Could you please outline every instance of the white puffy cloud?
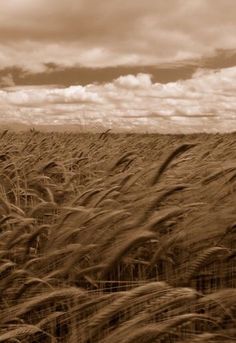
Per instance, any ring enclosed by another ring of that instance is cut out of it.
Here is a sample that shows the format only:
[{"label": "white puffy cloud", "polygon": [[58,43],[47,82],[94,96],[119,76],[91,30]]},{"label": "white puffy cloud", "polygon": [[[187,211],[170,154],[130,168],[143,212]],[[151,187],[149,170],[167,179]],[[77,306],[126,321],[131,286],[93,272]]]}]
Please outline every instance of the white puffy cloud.
[{"label": "white puffy cloud", "polygon": [[121,76],[114,81],[114,84],[119,87],[123,88],[132,89],[147,88],[151,87],[152,84],[151,79],[151,75],[147,74],[140,73],[136,75],[137,76],[131,75]]},{"label": "white puffy cloud", "polygon": [[0,96],[2,96],[6,100],[9,105],[21,107],[29,107],[42,106],[44,107],[50,104],[60,104],[67,103],[79,104],[88,103],[101,103],[102,101],[101,97],[97,93],[93,91],[89,91],[87,87],[79,86],[72,86],[65,88],[54,88],[32,87],[22,88],[18,86],[15,90],[14,87],[9,90],[4,91],[0,92]]},{"label": "white puffy cloud", "polygon": [[0,90],[0,118],[5,120],[9,119],[31,124],[79,124],[92,126],[96,123],[116,129],[143,130],[166,132],[221,131],[236,130],[236,66],[219,70],[198,70],[191,79],[163,84],[152,82],[150,74],[124,75],[110,83],[102,84],[90,84],[86,86],[76,85],[65,88],[51,87],[11,87]]}]

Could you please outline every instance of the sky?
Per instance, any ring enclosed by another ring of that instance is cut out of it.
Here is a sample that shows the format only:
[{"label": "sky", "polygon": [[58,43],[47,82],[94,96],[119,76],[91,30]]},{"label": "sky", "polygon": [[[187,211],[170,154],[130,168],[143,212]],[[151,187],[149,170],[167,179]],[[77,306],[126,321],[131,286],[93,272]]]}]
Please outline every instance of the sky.
[{"label": "sky", "polygon": [[121,130],[147,131],[167,133],[182,133],[202,131],[213,132],[222,132],[236,130],[236,0],[100,0],[5,0],[1,2],[0,21],[0,123],[16,123],[30,125],[81,125],[85,127],[101,127]]}]

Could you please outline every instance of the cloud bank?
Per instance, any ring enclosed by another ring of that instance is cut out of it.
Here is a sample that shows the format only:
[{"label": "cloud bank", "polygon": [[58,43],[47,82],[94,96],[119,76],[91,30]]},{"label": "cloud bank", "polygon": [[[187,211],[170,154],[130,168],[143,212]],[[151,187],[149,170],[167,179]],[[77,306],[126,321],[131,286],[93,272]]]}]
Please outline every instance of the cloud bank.
[{"label": "cloud bank", "polygon": [[16,121],[30,125],[45,124],[51,125],[60,124],[79,124],[93,127],[99,126],[121,130],[132,130],[136,131],[145,130],[156,132],[187,132],[206,131],[211,132],[236,130],[236,66],[219,70],[198,70],[191,79],[162,84],[152,81],[152,76],[148,74],[124,75],[108,83],[100,84],[76,85],[68,87],[43,86],[37,87],[6,87],[0,91],[0,118],[5,121]]},{"label": "cloud bank", "polygon": [[172,63],[187,59],[191,59],[213,54],[216,49],[236,49],[236,28],[235,13],[236,7],[235,0],[195,0],[191,1],[181,0],[111,0],[96,1],[92,0],[59,0],[12,0],[1,2],[0,23],[0,68],[17,65],[38,73],[45,69],[45,63],[54,63],[68,67],[77,65],[91,67],[104,67],[122,65],[155,65],[159,63]]}]

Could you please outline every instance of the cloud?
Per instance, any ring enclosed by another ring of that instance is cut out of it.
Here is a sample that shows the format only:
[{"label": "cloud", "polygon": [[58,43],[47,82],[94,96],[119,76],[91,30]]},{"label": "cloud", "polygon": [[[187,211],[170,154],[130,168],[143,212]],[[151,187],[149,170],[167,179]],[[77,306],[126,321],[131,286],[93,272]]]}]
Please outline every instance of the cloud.
[{"label": "cloud", "polygon": [[178,0],[135,0],[105,0],[98,2],[91,0],[69,0],[65,1],[49,0],[12,0],[1,3],[0,24],[0,66],[5,67],[15,65],[23,66],[29,70],[39,71],[45,69],[45,63],[52,63],[71,67],[75,65],[94,67],[101,67],[123,65],[155,65],[159,63],[175,62],[187,59],[191,59],[213,54],[216,49],[231,49],[236,48],[235,0],[198,0],[194,1]]},{"label": "cloud", "polygon": [[221,131],[236,130],[236,66],[219,70],[206,70],[200,69],[189,79],[164,84],[153,82],[150,74],[125,75],[116,79],[112,82],[103,84],[76,85],[68,87],[12,87],[0,90],[0,119],[5,120],[10,118],[14,121],[31,124],[80,124],[88,126],[97,123],[101,124],[105,127],[124,130],[144,130],[164,132]]},{"label": "cloud", "polygon": [[83,87],[79,85],[77,86],[71,86],[67,88],[53,88],[33,87],[18,89],[14,90],[14,88],[9,92],[2,92],[2,96],[6,99],[9,105],[23,107],[33,107],[40,106],[45,107],[50,104],[88,104],[98,104],[102,102],[102,100],[96,92],[90,92],[87,87]]},{"label": "cloud", "polygon": [[11,74],[16,85],[21,85],[25,86],[30,85],[51,85],[58,85],[66,87],[72,85],[79,84],[84,86],[93,83],[106,83],[118,78],[123,75],[128,75],[147,74],[152,75],[152,81],[162,83],[175,82],[178,80],[185,80],[191,78],[194,73],[198,68],[217,69],[228,68],[236,65],[236,50],[218,50],[215,55],[207,58],[205,57],[197,60],[168,63],[156,66],[140,66],[117,66],[94,68],[78,66],[65,66],[56,64],[52,62],[46,63],[37,71],[39,66],[36,62],[35,66],[36,70],[32,71],[25,70],[21,67],[7,67],[0,70],[0,79],[8,74]]},{"label": "cloud", "polygon": [[149,88],[152,84],[151,79],[151,75],[147,74],[140,73],[136,75],[137,76],[131,75],[121,76],[114,81],[114,84],[119,87],[129,89]]}]

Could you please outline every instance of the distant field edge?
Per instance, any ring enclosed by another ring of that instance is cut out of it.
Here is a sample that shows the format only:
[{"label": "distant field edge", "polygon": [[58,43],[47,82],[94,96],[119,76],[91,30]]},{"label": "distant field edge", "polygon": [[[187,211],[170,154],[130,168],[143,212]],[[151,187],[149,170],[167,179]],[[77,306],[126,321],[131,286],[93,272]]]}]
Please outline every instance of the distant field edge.
[{"label": "distant field edge", "polygon": [[61,132],[84,133],[100,133],[108,131],[112,133],[123,134],[149,134],[172,135],[176,135],[180,136],[183,135],[196,135],[201,134],[220,135],[224,134],[228,135],[236,133],[236,128],[227,131],[210,129],[206,130],[198,130],[184,127],[183,129],[173,130],[160,130],[152,128],[143,127],[143,128],[124,129],[118,128],[109,128],[101,126],[99,127],[86,126],[69,124],[62,125],[62,124],[55,125],[51,125],[42,124],[38,125],[32,124],[33,125],[23,123],[0,121],[0,131],[7,130],[18,132],[23,132],[27,131],[34,130],[42,132]]}]

